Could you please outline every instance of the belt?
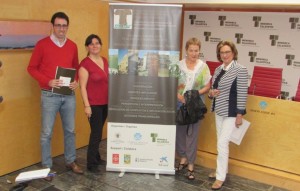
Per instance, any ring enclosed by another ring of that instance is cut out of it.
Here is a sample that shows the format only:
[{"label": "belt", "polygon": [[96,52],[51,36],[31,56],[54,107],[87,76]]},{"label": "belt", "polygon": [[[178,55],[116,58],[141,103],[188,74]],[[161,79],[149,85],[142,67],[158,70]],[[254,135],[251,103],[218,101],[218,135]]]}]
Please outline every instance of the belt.
[{"label": "belt", "polygon": [[43,91],[52,92],[52,90],[42,89],[40,90]]}]

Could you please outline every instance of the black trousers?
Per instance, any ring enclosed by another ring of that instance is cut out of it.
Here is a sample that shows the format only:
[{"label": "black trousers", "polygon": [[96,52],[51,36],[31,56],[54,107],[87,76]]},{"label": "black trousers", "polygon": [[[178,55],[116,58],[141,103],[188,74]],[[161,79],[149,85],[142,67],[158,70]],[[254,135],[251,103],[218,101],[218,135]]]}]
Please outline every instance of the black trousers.
[{"label": "black trousers", "polygon": [[92,114],[89,121],[91,130],[90,135],[88,148],[87,155],[87,167],[90,168],[94,167],[98,165],[100,160],[99,145],[101,141],[103,128],[104,125],[107,117],[108,111],[108,106],[106,105],[93,105],[91,106]]}]

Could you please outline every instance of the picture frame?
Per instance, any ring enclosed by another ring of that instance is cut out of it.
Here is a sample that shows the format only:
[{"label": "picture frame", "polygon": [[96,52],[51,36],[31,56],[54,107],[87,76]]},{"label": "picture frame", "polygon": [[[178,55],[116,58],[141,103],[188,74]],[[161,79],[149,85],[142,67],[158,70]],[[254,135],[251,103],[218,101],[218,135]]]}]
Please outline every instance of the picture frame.
[{"label": "picture frame", "polygon": [[52,27],[51,28],[51,23],[48,21],[32,21],[12,20],[0,20],[0,51],[7,50],[30,50],[34,48],[36,43],[41,39],[45,37],[50,35]]}]

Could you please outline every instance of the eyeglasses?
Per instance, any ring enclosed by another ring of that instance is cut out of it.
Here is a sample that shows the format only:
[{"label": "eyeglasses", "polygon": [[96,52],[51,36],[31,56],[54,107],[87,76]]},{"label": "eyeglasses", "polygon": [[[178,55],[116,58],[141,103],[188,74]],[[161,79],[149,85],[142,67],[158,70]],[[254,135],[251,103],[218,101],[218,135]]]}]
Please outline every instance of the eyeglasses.
[{"label": "eyeglasses", "polygon": [[66,24],[61,24],[63,25],[59,24],[54,24],[54,27],[57,28],[67,29],[68,27],[68,25]]},{"label": "eyeglasses", "polygon": [[219,52],[221,56],[222,55],[227,55],[233,52],[231,51],[227,51],[223,52]]}]

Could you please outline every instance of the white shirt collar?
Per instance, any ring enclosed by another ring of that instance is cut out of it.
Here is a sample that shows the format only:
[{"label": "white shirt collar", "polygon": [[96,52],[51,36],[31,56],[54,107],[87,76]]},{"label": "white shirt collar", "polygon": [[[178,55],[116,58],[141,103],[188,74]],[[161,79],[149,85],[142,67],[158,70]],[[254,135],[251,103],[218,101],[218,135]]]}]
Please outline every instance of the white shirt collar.
[{"label": "white shirt collar", "polygon": [[55,44],[59,47],[63,47],[65,44],[67,39],[66,37],[62,43],[60,43],[60,42],[54,34],[52,34],[51,33],[50,38],[54,43]]},{"label": "white shirt collar", "polygon": [[223,70],[228,71],[230,67],[231,67],[234,62],[234,59],[225,69],[225,66],[223,62],[222,68]]}]

